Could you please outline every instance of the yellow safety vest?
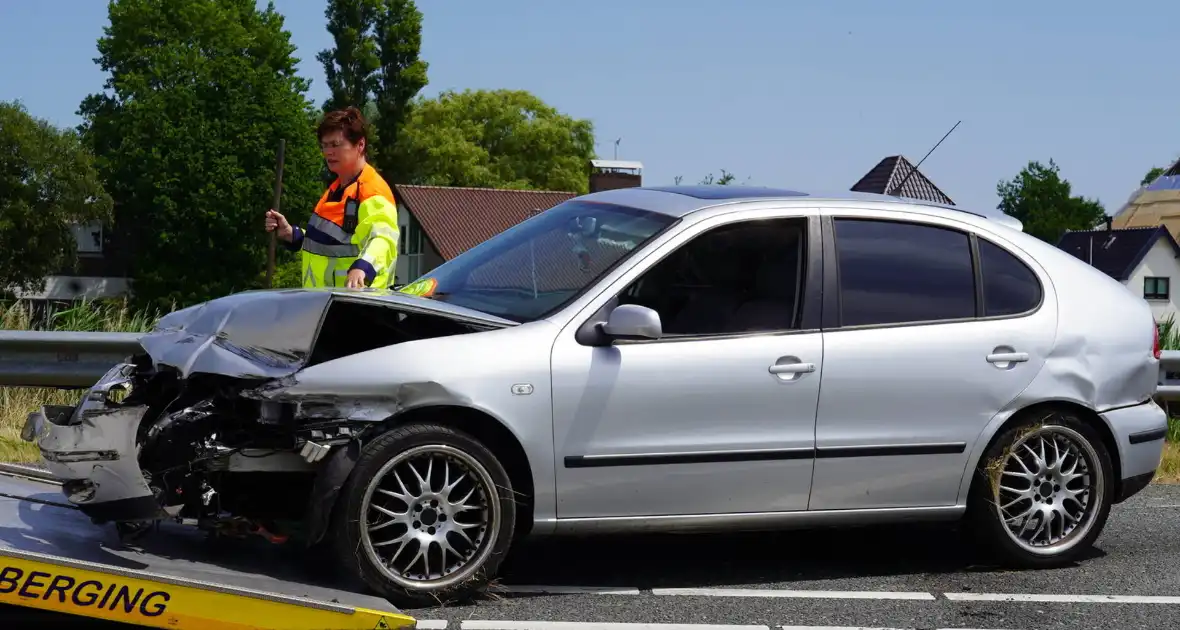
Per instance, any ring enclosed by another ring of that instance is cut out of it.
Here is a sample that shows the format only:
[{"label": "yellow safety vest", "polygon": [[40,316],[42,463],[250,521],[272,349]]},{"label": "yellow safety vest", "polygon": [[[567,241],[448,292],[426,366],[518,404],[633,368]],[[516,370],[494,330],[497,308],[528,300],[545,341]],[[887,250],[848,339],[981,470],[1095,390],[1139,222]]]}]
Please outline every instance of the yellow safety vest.
[{"label": "yellow safety vest", "polygon": [[342,188],[339,178],[324,193],[304,230],[297,227],[288,248],[294,251],[301,250],[302,266],[302,284],[304,288],[346,287],[349,270],[359,269],[365,272],[367,287],[386,289],[394,284],[399,235],[396,203],[392,190],[371,165],[366,165],[355,181]]}]

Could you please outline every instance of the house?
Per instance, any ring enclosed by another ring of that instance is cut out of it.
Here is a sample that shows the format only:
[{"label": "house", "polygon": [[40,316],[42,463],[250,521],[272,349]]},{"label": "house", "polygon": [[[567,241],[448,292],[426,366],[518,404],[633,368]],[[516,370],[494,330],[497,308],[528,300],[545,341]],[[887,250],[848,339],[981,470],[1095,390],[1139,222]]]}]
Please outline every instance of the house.
[{"label": "house", "polygon": [[1180,239],[1180,160],[1176,161],[1160,176],[1153,181],[1137,189],[1113,217],[1112,227],[1119,229],[1165,226],[1173,238]]},{"label": "house", "polygon": [[1171,278],[1180,278],[1180,245],[1170,231],[1162,225],[1118,229],[1114,228],[1066,232],[1056,246],[1096,268],[1122,283],[1135,294],[1141,296],[1148,302],[1157,321],[1163,321],[1176,314],[1180,307],[1177,294],[1170,292]]},{"label": "house", "polygon": [[883,159],[850,188],[850,191],[890,195],[954,206],[954,202],[902,155],[893,155]]},{"label": "house", "polygon": [[97,221],[86,224],[71,225],[71,229],[77,248],[76,264],[47,277],[41,291],[13,290],[15,297],[30,300],[60,301],[87,300],[117,297],[125,294],[129,288],[128,268],[129,256],[122,233],[105,230],[102,222]]},{"label": "house", "polygon": [[[397,284],[404,284],[415,280],[445,262],[534,215],[576,196],[574,192],[408,185],[393,185],[398,204],[400,240],[396,274]],[[592,160],[590,165],[589,192],[628,187],[639,187],[642,183],[642,164],[638,162],[609,160]]]}]

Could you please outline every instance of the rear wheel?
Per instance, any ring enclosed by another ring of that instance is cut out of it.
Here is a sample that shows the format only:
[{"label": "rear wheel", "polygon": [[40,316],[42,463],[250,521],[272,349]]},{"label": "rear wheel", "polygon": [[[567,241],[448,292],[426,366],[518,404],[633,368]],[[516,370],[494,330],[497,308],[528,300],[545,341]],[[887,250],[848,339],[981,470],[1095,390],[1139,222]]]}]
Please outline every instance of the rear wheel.
[{"label": "rear wheel", "polygon": [[483,591],[497,572],[512,542],[516,511],[509,477],[492,452],[470,435],[445,426],[433,424],[412,424],[398,427],[382,435],[366,446],[340,497],[341,504],[335,512],[333,541],[340,561],[393,604],[406,607],[438,604],[467,599]]},{"label": "rear wheel", "polygon": [[1069,411],[1056,410],[1032,416],[1005,430],[982,457],[972,487],[967,517],[969,526],[986,549],[994,553],[1000,563],[1021,568],[1052,568],[1068,564],[1089,549],[1104,528],[1113,499],[1113,469],[1110,455],[1101,437],[1093,427]]}]

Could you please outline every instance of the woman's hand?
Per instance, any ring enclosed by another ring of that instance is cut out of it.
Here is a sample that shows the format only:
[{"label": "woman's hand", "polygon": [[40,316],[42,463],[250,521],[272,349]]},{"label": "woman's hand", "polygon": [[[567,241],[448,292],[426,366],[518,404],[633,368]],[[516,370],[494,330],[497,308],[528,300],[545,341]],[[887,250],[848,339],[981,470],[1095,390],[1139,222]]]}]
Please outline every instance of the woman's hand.
[{"label": "woman's hand", "polygon": [[358,269],[351,269],[347,276],[347,288],[353,289],[354,288],[365,288],[365,271]]},{"label": "woman's hand", "polygon": [[267,233],[268,232],[277,230],[277,237],[285,241],[291,242],[293,235],[293,228],[283,215],[271,209],[267,211],[265,224]]}]

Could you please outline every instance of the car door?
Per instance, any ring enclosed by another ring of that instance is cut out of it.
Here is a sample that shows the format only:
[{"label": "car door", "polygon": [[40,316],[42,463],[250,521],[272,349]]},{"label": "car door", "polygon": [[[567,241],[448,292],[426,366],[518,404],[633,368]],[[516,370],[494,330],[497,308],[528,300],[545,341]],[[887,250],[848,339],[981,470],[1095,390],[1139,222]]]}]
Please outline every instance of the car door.
[{"label": "car door", "polygon": [[[813,210],[810,217],[783,211],[733,213],[688,226],[603,292],[557,337],[552,354],[555,465],[559,520],[806,510],[812,474],[814,426],[823,358],[823,341],[819,329],[819,226]],[[594,346],[579,342],[576,330],[603,320],[615,304],[641,304],[658,312],[664,331],[662,338]]]},{"label": "car door", "polygon": [[825,281],[833,308],[825,308],[824,337],[825,356],[816,432],[817,457],[810,510],[948,506],[955,505],[970,451],[988,422],[1029,384],[1041,368],[1055,333],[1055,305],[1044,297],[1044,282],[1033,269],[1035,263],[994,235],[973,234],[966,223],[932,216],[834,211],[823,220],[829,272]]}]

